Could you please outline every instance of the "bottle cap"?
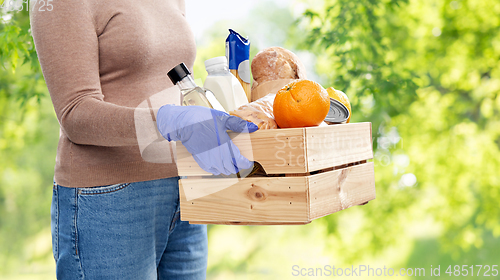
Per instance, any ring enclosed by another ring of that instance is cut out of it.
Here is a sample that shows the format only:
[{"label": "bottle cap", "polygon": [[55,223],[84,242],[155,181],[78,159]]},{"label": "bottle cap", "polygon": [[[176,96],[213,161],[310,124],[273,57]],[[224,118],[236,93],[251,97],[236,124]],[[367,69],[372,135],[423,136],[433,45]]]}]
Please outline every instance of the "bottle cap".
[{"label": "bottle cap", "polygon": [[206,60],[204,64],[205,64],[205,68],[207,69],[213,66],[220,65],[228,67],[228,62],[226,57],[224,56],[218,56],[220,57],[216,57]]},{"label": "bottle cap", "polygon": [[350,114],[348,108],[336,99],[330,98],[330,109],[325,119],[324,120],[325,122],[334,123],[345,123],[349,117]]},{"label": "bottle cap", "polygon": [[180,81],[185,77],[191,74],[191,73],[187,67],[184,63],[180,63],[180,64],[176,66],[167,73],[168,76],[173,83],[173,84],[177,84]]}]

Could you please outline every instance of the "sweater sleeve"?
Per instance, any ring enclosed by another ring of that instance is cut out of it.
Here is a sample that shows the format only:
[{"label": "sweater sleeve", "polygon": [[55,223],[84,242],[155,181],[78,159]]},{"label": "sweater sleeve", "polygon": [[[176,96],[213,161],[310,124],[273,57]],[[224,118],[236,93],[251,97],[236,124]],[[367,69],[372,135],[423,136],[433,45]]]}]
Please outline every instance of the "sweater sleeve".
[{"label": "sweater sleeve", "polygon": [[[64,134],[74,143],[79,144],[103,146],[122,146],[137,145],[136,132],[134,122],[134,112],[137,117],[136,109],[106,102],[100,86],[98,37],[93,16],[86,0],[51,0],[52,10],[47,7],[41,7],[44,2],[38,0],[30,13],[32,35],[42,70],[54,107],[61,128]],[[145,111],[143,115],[148,116],[150,111]]]}]

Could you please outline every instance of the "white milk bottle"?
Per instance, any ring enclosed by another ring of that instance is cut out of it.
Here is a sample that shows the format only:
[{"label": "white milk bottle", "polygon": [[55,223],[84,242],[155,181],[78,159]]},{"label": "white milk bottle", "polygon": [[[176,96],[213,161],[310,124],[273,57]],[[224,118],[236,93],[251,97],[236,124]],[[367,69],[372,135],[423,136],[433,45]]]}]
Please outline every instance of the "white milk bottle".
[{"label": "white milk bottle", "polygon": [[223,107],[229,112],[238,108],[243,105],[249,103],[242,85],[235,76],[229,72],[227,59],[224,55],[206,60],[205,65],[208,75],[203,86],[212,92]]}]

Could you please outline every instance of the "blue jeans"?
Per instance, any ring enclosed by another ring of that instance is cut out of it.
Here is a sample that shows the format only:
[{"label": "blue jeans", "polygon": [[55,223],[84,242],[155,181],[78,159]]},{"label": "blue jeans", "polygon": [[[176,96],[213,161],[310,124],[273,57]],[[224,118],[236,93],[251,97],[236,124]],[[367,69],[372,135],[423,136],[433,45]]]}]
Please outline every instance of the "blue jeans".
[{"label": "blue jeans", "polygon": [[207,230],[205,225],[191,225],[187,222],[180,220],[178,182],[178,177],[157,180],[89,188],[68,188],[54,184],[51,217],[53,251],[56,262],[57,279],[63,280],[84,279],[154,280],[159,279],[205,279],[207,263]]}]

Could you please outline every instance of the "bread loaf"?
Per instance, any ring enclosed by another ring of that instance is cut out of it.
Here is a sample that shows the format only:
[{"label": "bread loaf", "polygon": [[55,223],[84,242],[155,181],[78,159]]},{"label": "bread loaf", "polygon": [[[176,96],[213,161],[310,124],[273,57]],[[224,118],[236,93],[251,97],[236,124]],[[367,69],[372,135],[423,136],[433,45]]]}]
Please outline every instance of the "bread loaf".
[{"label": "bread loaf", "polygon": [[[306,79],[306,73],[305,68],[297,56],[290,51],[281,47],[270,47],[259,52],[252,60],[251,69],[254,80],[252,86],[252,98],[258,95],[258,99],[248,104],[242,106],[236,110],[230,112],[230,114],[252,122],[257,125],[260,129],[276,129],[278,127],[274,119],[273,108],[274,99],[278,90],[292,80],[299,79]],[[255,94],[258,90],[259,85],[263,85],[259,94]],[[273,81],[277,83],[266,83]]]},{"label": "bread loaf", "polygon": [[257,125],[261,129],[274,129],[278,128],[278,127],[274,119],[273,108],[273,104],[276,93],[270,94],[253,102],[244,105],[240,107],[236,110],[230,112],[230,116],[231,115],[237,116],[245,120],[252,122]]},{"label": "bread loaf", "polygon": [[297,56],[292,52],[281,47],[269,47],[256,54],[252,61],[251,68],[253,79],[252,90],[260,84],[268,81],[284,79],[306,79],[306,71],[304,66]]}]

